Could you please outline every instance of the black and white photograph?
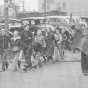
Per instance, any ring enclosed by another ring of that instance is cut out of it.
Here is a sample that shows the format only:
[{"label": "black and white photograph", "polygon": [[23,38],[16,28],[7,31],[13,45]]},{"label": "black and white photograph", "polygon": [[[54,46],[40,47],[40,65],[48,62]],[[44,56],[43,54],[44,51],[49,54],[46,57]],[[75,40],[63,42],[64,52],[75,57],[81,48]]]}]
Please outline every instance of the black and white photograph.
[{"label": "black and white photograph", "polygon": [[88,0],[0,0],[0,88],[88,88]]}]

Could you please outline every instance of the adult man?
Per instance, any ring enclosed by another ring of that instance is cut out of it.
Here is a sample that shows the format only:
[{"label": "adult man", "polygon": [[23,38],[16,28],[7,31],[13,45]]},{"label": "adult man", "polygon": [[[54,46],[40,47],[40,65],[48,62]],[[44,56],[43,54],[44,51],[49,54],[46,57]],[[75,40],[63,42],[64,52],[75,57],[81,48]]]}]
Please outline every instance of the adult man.
[{"label": "adult man", "polygon": [[26,64],[28,65],[26,65],[24,70],[26,71],[27,69],[32,67],[31,61],[32,49],[32,33],[29,29],[29,25],[27,25],[22,32],[21,37],[22,37],[23,47],[23,51],[25,58]]},{"label": "adult man", "polygon": [[48,59],[48,60],[52,60],[53,62],[54,49],[55,43],[55,39],[54,34],[51,30],[49,33],[48,31],[48,35],[46,39],[45,38],[46,46],[46,55]]},{"label": "adult man", "polygon": [[73,41],[72,46],[73,49],[78,48],[81,52],[81,63],[82,71],[84,75],[88,75],[88,34],[86,34],[88,33],[84,34],[81,29],[77,29],[75,34],[74,37]]},{"label": "adult man", "polygon": [[7,49],[9,48],[10,42],[10,36],[6,30],[5,29],[1,29],[0,32],[0,52],[2,64],[2,71],[4,71],[8,68],[8,64],[6,56]]}]

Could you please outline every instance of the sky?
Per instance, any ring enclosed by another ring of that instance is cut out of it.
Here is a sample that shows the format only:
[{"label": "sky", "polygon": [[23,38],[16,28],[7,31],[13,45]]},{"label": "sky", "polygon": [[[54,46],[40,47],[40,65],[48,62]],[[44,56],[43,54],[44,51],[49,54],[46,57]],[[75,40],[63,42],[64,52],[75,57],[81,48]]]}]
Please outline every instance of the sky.
[{"label": "sky", "polygon": [[38,11],[38,0],[24,0],[24,6],[27,11],[29,10],[32,11]]},{"label": "sky", "polygon": [[[67,11],[72,12],[75,14],[82,15],[86,15],[87,17],[88,13],[88,0],[55,0],[56,2],[59,1],[65,1],[67,4]],[[30,11],[38,11],[39,9],[39,1],[41,0],[24,0],[25,8],[25,10]],[[0,0],[0,5],[2,5],[4,0]],[[16,2],[22,1],[23,0],[16,0]],[[51,0],[50,0],[51,2],[53,1]],[[21,3],[22,3],[23,2],[21,2]]]},{"label": "sky", "polygon": [[3,0],[0,0],[0,5],[4,4],[3,3]]},{"label": "sky", "polygon": [[[22,1],[24,1],[24,6],[26,11],[27,10],[28,12],[28,10],[32,11],[35,10],[33,11],[38,11],[38,1],[40,0],[15,0],[16,2],[22,4]],[[2,5],[4,0],[0,0],[0,5]]]}]

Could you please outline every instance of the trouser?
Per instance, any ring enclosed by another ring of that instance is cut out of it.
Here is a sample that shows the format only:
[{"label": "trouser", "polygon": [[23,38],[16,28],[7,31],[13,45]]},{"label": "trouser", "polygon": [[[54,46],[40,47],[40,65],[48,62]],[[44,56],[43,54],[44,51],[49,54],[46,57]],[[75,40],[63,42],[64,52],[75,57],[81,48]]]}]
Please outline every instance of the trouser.
[{"label": "trouser", "polygon": [[32,66],[31,59],[32,52],[32,48],[30,47],[26,48],[24,50],[25,61],[27,65],[26,68],[27,66],[27,68]]},{"label": "trouser", "polygon": [[25,56],[25,60],[27,65],[27,67],[31,67],[32,66],[31,61],[31,56]]},{"label": "trouser", "polygon": [[8,67],[8,63],[6,55],[7,51],[8,50],[3,50],[2,54],[1,55],[2,66],[2,70],[5,71]]},{"label": "trouser", "polygon": [[84,73],[88,72],[88,57],[85,53],[81,52],[81,64],[82,72]]},{"label": "trouser", "polygon": [[57,45],[59,52],[61,60],[62,59],[64,59],[64,49],[62,44],[58,44],[58,47]]},{"label": "trouser", "polygon": [[54,47],[54,56],[53,60],[55,61],[59,61],[61,59],[59,51],[57,47]]},{"label": "trouser", "polygon": [[14,58],[12,62],[9,66],[8,69],[11,70],[16,70],[20,69],[21,61],[22,56],[23,52],[21,49],[20,51],[14,52],[13,51],[14,55]]}]

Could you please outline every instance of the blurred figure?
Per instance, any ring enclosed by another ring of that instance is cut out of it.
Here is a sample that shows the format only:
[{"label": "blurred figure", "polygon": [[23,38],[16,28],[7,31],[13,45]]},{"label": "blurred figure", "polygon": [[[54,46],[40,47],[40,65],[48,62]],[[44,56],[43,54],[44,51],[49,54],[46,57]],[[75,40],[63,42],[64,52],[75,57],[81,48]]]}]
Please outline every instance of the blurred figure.
[{"label": "blurred figure", "polygon": [[21,50],[22,45],[21,36],[20,36],[18,31],[16,30],[14,30],[13,35],[13,37],[11,39],[11,49],[14,54],[14,56],[13,60],[8,69],[12,69],[14,71],[18,70],[19,69],[20,69],[21,60],[19,59],[21,59],[21,55],[20,55],[22,51]]},{"label": "blurred figure", "polygon": [[48,31],[48,34],[45,40],[46,42],[46,54],[48,61],[53,61],[54,52],[55,40],[54,34],[51,30],[49,33]]},{"label": "blurred figure", "polygon": [[8,61],[6,55],[7,51],[8,53],[8,49],[10,46],[11,41],[10,40],[10,36],[8,32],[4,29],[1,29],[0,32],[0,51],[2,64],[2,71],[5,71],[8,67],[9,63],[8,65]]},{"label": "blurred figure", "polygon": [[[64,51],[62,43],[62,36],[59,30],[56,29],[55,37],[56,43],[57,48],[59,52],[59,56],[60,60],[63,60],[64,58]],[[58,60],[59,60],[59,59],[58,58]]]},{"label": "blurred figure", "polygon": [[23,51],[24,55],[26,64],[24,70],[24,71],[28,71],[27,70],[32,68],[31,60],[32,52],[32,45],[33,39],[33,35],[29,28],[29,25],[27,25],[24,29],[21,34],[22,40],[23,45],[22,43]]}]

